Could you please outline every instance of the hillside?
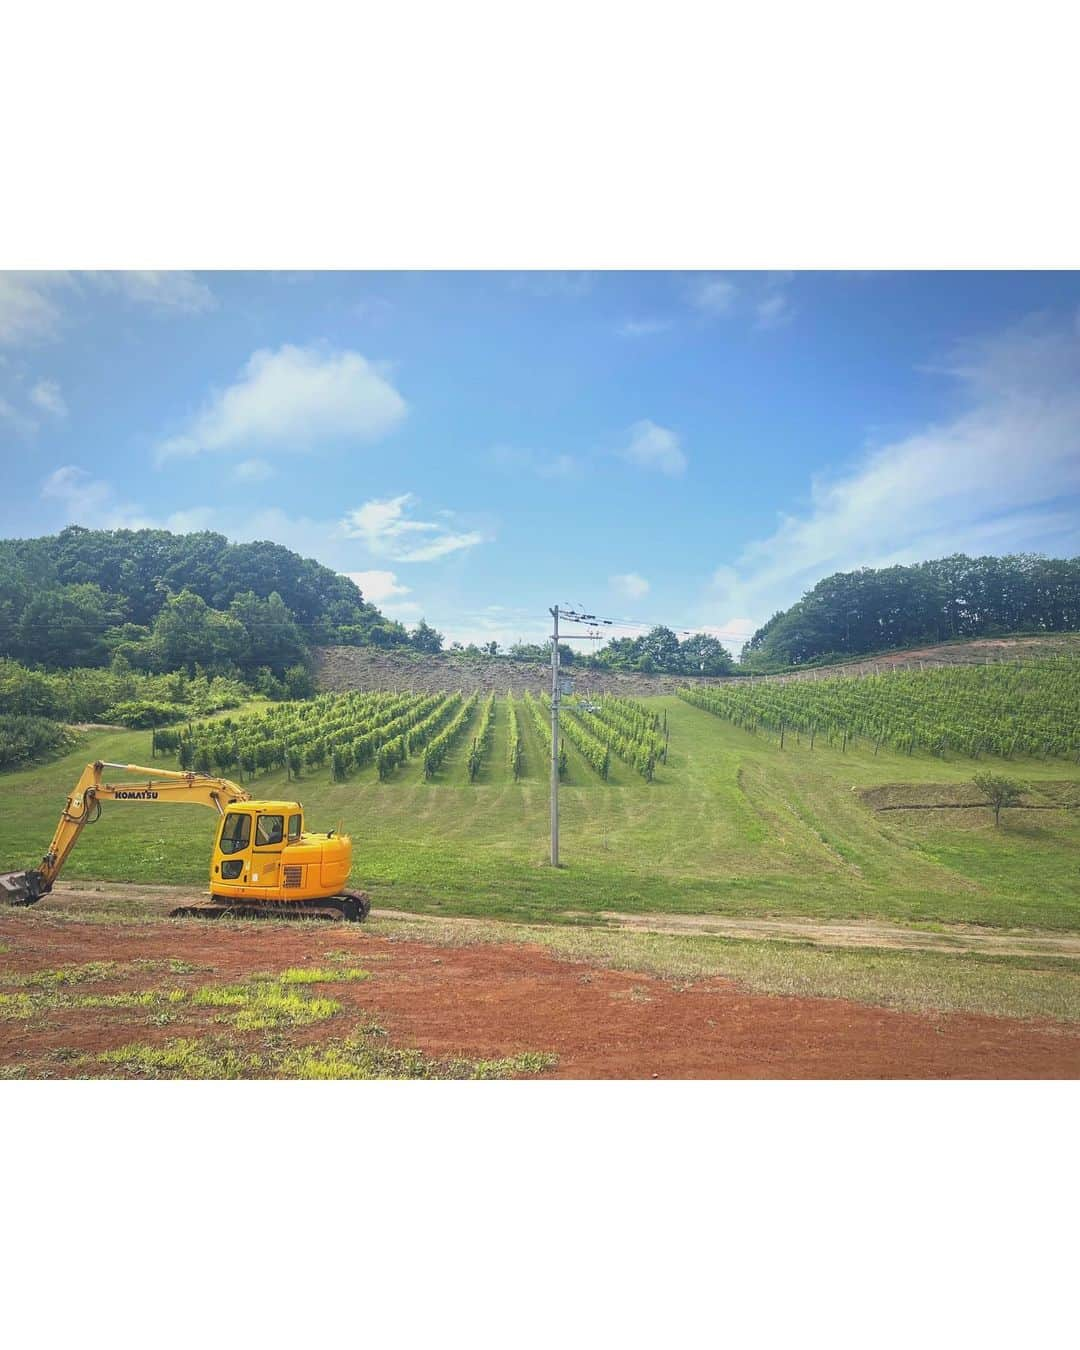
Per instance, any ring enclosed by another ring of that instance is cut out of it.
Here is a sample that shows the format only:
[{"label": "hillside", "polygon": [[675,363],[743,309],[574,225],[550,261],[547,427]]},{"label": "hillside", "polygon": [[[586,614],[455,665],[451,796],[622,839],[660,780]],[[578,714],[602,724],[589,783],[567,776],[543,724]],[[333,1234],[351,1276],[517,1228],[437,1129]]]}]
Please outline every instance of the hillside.
[{"label": "hillside", "polygon": [[[516,693],[549,691],[551,687],[551,663],[465,655],[450,652],[426,654],[411,651],[333,646],[314,649],[315,679],[319,688],[328,691],[413,689],[419,691],[448,691],[455,690],[505,693],[508,689]],[[575,690],[582,693],[621,693],[639,697],[670,693],[687,680],[685,676],[585,668],[576,664],[563,672],[573,679]],[[719,677],[703,677],[709,683]]]},{"label": "hillside", "polygon": [[[463,690],[501,693],[551,690],[551,671],[549,663],[463,656],[452,653],[426,654],[405,650],[326,646],[313,651],[318,688],[329,691],[414,689],[418,691]],[[817,679],[832,675],[862,676],[888,669],[917,669],[960,664],[976,664],[1063,651],[1080,653],[1080,633],[1033,636],[1007,636],[925,646],[798,671],[753,676],[757,680]],[[741,682],[746,676],[688,676],[605,670],[574,665],[563,672],[573,678],[575,691],[586,694],[619,693],[642,697],[670,694],[685,684],[708,685]]]},{"label": "hillside", "polygon": [[[371,891],[378,906],[436,913],[547,920],[620,913],[887,920],[1077,931],[1080,921],[1075,879],[1080,862],[1080,815],[1075,808],[1080,767],[1064,758],[1010,760],[1008,770],[1029,786],[1022,807],[1006,810],[1000,830],[968,790],[976,764],[968,758],[893,751],[789,741],[782,753],[773,738],[752,734],[673,697],[651,704],[669,720],[671,754],[651,784],[620,763],[604,783],[571,744],[562,796],[563,869],[546,868],[549,763],[535,725],[522,715],[524,774],[515,784],[506,763],[507,705],[497,702],[491,752],[475,785],[465,772],[471,725],[430,782],[416,757],[382,783],[371,763],[333,784],[327,769],[304,769],[295,783],[279,768],[259,773],[251,787],[260,796],[300,797],[314,829],[341,822],[355,843],[353,882]],[[109,805],[100,823],[85,834],[64,875],[70,880],[161,882],[204,887],[212,819],[204,810],[158,812]],[[87,758],[150,764],[150,733],[92,732],[78,750],[45,767],[0,776],[0,865],[25,867],[44,848],[56,823],[57,806]],[[957,804],[957,809],[925,810],[936,802]]]}]

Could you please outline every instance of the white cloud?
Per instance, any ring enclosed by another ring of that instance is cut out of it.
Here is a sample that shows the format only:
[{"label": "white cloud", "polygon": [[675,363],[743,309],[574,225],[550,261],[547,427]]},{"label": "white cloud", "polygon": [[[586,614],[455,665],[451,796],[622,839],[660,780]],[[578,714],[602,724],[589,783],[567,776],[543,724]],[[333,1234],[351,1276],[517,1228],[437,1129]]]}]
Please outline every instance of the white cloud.
[{"label": "white cloud", "polygon": [[48,341],[57,335],[62,325],[62,312],[53,295],[56,290],[70,283],[66,273],[16,272],[0,272],[0,343],[11,345],[31,344]]},{"label": "white cloud", "polygon": [[[380,608],[386,603],[411,593],[411,589],[399,582],[395,572],[387,570],[348,571],[344,575],[356,583],[367,600]],[[414,602],[405,602],[411,609]],[[405,606],[400,604],[395,607],[399,610]]]},{"label": "white cloud", "polygon": [[35,406],[57,418],[65,418],[68,410],[59,385],[55,380],[41,379],[31,388],[29,396],[30,400]]},{"label": "white cloud", "polygon": [[610,586],[619,594],[630,599],[640,598],[648,593],[650,588],[649,582],[637,573],[631,573],[613,575],[609,579]]},{"label": "white cloud", "polygon": [[694,286],[691,292],[692,303],[699,309],[713,316],[726,316],[733,311],[738,288],[729,279],[718,277],[707,277],[699,280]]},{"label": "white cloud", "polygon": [[498,467],[507,470],[527,472],[544,479],[561,479],[579,476],[583,467],[573,455],[562,453],[548,457],[539,455],[531,450],[508,446],[496,446],[491,453],[492,462]]},{"label": "white cloud", "polygon": [[836,479],[814,481],[809,511],[784,517],[772,535],[748,545],[733,567],[719,567],[713,579],[714,604],[723,612],[758,615],[758,621],[795,601],[814,582],[833,572],[922,560],[955,552],[1015,551],[1076,552],[1080,537],[1080,334],[1039,321],[1030,321],[995,337],[960,349],[937,371],[952,378],[960,396],[960,408],[951,418],[870,452],[854,470]]},{"label": "white cloud", "polygon": [[349,512],[341,525],[348,537],[361,539],[373,555],[403,562],[422,562],[433,561],[454,552],[470,548],[484,541],[484,535],[475,531],[455,532],[446,525],[412,519],[406,514],[417,501],[413,494],[407,493],[391,499],[372,500]]},{"label": "white cloud", "polygon": [[682,475],[687,465],[687,458],[681,448],[678,434],[649,420],[645,419],[634,424],[630,429],[631,437],[629,443],[620,453],[623,458],[643,468],[653,469],[670,476]]},{"label": "white cloud", "polygon": [[209,286],[188,271],[149,271],[127,270],[123,271],[89,272],[82,274],[90,284],[105,292],[116,293],[133,302],[163,312],[197,314],[216,308],[217,301]]},{"label": "white cloud", "polygon": [[274,351],[263,348],[253,353],[236,382],[214,395],[183,432],[166,439],[158,447],[159,458],[254,446],[263,451],[308,448],[324,442],[371,442],[390,432],[406,415],[406,402],[381,371],[358,352],[286,345]]},{"label": "white cloud", "polygon": [[672,321],[667,319],[651,318],[644,319],[629,319],[624,321],[618,326],[617,331],[620,336],[631,338],[650,336],[667,330],[672,327]]},{"label": "white cloud", "polygon": [[44,498],[58,502],[66,509],[66,521],[94,528],[115,529],[124,528],[136,529],[151,527],[155,523],[137,505],[119,500],[113,488],[107,482],[95,478],[87,471],[78,466],[66,465],[57,469],[47,476],[42,485],[41,494]]},{"label": "white cloud", "polygon": [[249,483],[263,481],[273,476],[276,471],[272,465],[265,460],[258,458],[250,458],[239,462],[233,467],[232,475],[237,481]]}]

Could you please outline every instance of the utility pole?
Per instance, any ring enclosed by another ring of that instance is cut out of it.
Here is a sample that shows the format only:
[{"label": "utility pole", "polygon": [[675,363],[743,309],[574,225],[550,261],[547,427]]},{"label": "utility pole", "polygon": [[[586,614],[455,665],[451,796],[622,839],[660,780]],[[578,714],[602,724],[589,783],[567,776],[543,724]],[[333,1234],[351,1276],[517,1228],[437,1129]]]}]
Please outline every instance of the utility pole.
[{"label": "utility pole", "polygon": [[[550,862],[553,867],[559,867],[559,807],[558,800],[559,778],[559,713],[561,698],[560,682],[559,625],[560,615],[573,622],[586,624],[596,630],[603,626],[612,627],[612,620],[598,619],[595,615],[570,610],[562,611],[557,604],[549,610],[553,618],[552,647],[551,730],[551,762],[550,809],[551,827]],[[598,631],[592,631],[586,634],[572,633],[565,635],[565,640],[603,641],[602,634]]]},{"label": "utility pole", "polygon": [[559,807],[558,798],[559,774],[559,606],[555,605],[550,611],[553,617],[552,652],[551,732],[550,841],[550,862],[553,867],[559,867]]}]

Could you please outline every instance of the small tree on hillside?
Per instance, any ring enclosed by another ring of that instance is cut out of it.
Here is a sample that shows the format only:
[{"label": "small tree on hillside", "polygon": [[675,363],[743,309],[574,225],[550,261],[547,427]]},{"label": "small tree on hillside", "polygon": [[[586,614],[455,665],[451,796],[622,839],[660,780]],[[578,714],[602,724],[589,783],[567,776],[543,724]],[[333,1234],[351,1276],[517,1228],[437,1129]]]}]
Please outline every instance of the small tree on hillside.
[{"label": "small tree on hillside", "polygon": [[982,772],[973,777],[972,782],[979,791],[984,794],[994,811],[995,826],[999,825],[1001,808],[1016,804],[1023,791],[1023,785],[1002,775],[991,772]]}]

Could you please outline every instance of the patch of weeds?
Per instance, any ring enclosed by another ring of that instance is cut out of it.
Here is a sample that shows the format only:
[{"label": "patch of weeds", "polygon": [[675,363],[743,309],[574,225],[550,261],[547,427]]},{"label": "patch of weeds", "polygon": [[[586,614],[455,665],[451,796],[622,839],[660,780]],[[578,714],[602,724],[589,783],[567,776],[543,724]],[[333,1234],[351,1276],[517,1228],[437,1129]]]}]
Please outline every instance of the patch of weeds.
[{"label": "patch of weeds", "polygon": [[542,1052],[523,1052],[516,1055],[490,1060],[474,1061],[471,1077],[476,1079],[503,1078],[539,1074],[557,1066],[559,1056]]},{"label": "patch of weeds", "polygon": [[212,971],[214,967],[207,965],[198,965],[179,958],[158,959],[146,958],[138,959],[131,963],[132,968],[141,971],[166,971],[171,974],[178,975],[200,972]]},{"label": "patch of weeds", "polygon": [[[322,953],[323,959],[342,964],[349,964],[357,959],[359,953],[342,950],[331,950]],[[389,959],[388,954],[384,953],[363,952],[364,961],[376,961]]]},{"label": "patch of weeds", "polygon": [[[261,1053],[245,1050],[227,1038],[178,1038],[159,1045],[134,1043],[99,1054],[94,1062],[113,1072],[110,1076],[192,1079],[283,1078],[314,1080],[364,1080],[385,1079],[408,1080],[489,1080],[544,1073],[558,1062],[556,1056],[537,1052],[527,1052],[503,1058],[473,1061],[463,1058],[438,1059],[416,1049],[396,1049],[385,1044],[385,1030],[371,1020],[358,1026],[348,1038],[319,1046],[292,1047],[270,1038]],[[78,1052],[70,1052],[71,1059],[78,1059]]]},{"label": "patch of weeds", "polygon": [[159,1046],[134,1043],[97,1055],[97,1063],[122,1071],[122,1075],[139,1078],[223,1079],[235,1079],[258,1075],[263,1066],[261,1056],[247,1053],[228,1043],[190,1039],[176,1039]]},{"label": "patch of weeds", "polygon": [[369,1025],[360,1029],[347,1039],[320,1047],[306,1047],[288,1052],[281,1061],[280,1072],[284,1077],[311,1080],[434,1080],[501,1079],[519,1075],[541,1073],[558,1062],[555,1056],[534,1052],[499,1059],[472,1061],[463,1058],[439,1059],[415,1049],[400,1049],[373,1042],[373,1037],[383,1033],[380,1027]]},{"label": "patch of weeds", "polygon": [[6,993],[0,993],[0,1020],[25,1020],[32,1016],[35,1009],[35,1002],[30,995],[23,993],[10,994]]},{"label": "patch of weeds", "polygon": [[310,999],[277,983],[251,981],[252,983],[205,987],[196,991],[192,1000],[195,1005],[236,1010],[219,1018],[243,1031],[266,1030],[308,1025],[329,1018],[340,1010],[341,1004],[329,999]]},{"label": "patch of weeds", "polygon": [[0,942],[0,955],[5,955],[10,953],[12,949],[9,943]]},{"label": "patch of weeds", "polygon": [[0,1081],[26,1079],[29,1075],[29,1069],[25,1066],[9,1065],[7,1066],[0,1066]]},{"label": "patch of weeds", "polygon": [[0,976],[0,983],[10,986],[46,988],[99,981],[114,977],[118,969],[117,963],[110,961],[99,961],[77,966],[72,966],[24,974],[7,974]]},{"label": "patch of weeds", "polygon": [[182,1002],[188,997],[184,989],[126,991],[103,994],[74,994],[66,992],[63,986],[47,985],[34,988],[29,992],[7,993],[0,992],[0,1020],[25,1020],[45,1013],[75,1009],[87,1010],[106,1009],[153,1009]]},{"label": "patch of weeds", "polygon": [[275,981],[283,985],[296,985],[364,980],[370,978],[369,972],[359,968],[327,969],[313,968],[289,968],[277,974],[267,973],[256,974],[252,977],[254,981],[261,982]]},{"label": "patch of weeds", "polygon": [[186,991],[179,989],[165,990],[125,991],[110,994],[81,996],[73,1000],[69,1006],[86,1009],[103,1008],[153,1008],[163,1003],[174,1004],[184,1001],[187,996]]}]

